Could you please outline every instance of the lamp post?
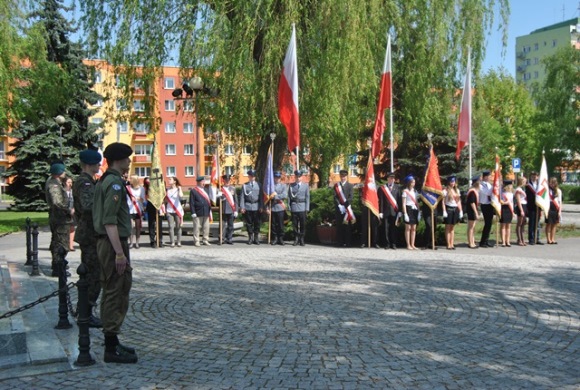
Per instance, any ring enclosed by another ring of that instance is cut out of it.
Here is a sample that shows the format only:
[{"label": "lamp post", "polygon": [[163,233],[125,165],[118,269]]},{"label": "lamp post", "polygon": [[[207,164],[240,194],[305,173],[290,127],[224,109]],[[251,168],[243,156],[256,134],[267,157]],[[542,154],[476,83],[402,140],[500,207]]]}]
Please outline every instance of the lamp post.
[{"label": "lamp post", "polygon": [[204,85],[202,79],[198,76],[194,76],[190,81],[189,86],[193,91],[193,106],[194,122],[196,138],[197,147],[196,162],[196,176],[199,176],[201,174],[200,169],[200,157],[204,152],[202,147],[201,138],[201,133],[198,126],[197,95],[202,90]]},{"label": "lamp post", "polygon": [[65,116],[59,115],[54,118],[54,119],[57,124],[59,127],[59,148],[60,158],[62,161],[62,154],[63,156],[62,149],[62,134],[63,126],[66,121],[64,117]]}]

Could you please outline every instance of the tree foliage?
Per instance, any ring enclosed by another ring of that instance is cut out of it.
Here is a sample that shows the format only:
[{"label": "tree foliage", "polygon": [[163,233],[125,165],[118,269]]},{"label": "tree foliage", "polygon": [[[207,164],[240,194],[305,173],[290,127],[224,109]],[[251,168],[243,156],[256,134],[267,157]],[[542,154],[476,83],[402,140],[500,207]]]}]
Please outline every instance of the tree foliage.
[{"label": "tree foliage", "polygon": [[[41,210],[46,208],[44,190],[44,185],[48,175],[50,164],[57,160],[61,160],[61,141],[62,143],[62,159],[69,173],[79,173],[78,152],[86,147],[88,141],[95,141],[95,128],[89,126],[88,119],[93,112],[87,108],[87,102],[95,102],[98,97],[92,90],[88,75],[90,70],[82,64],[83,53],[78,44],[70,43],[69,35],[73,29],[70,23],[62,16],[61,11],[65,10],[60,0],[45,0],[40,4],[40,8],[30,13],[29,17],[32,22],[26,32],[22,44],[22,53],[26,60],[15,75],[17,81],[14,92],[18,98],[11,102],[14,111],[18,113],[18,124],[11,132],[11,137],[16,139],[9,154],[16,158],[4,175],[14,177],[6,192],[15,197],[14,208],[25,210]],[[54,119],[58,115],[63,115],[67,121],[62,127],[62,133]]]},{"label": "tree foliage", "polygon": [[204,123],[211,120],[213,128],[228,130],[234,137],[258,147],[257,161],[259,173],[265,161],[264,155],[270,142],[269,132],[277,132],[276,149],[281,154],[286,148],[285,132],[277,117],[277,91],[284,53],[290,37],[292,23],[296,23],[301,131],[301,145],[309,147],[310,154],[300,157],[324,182],[331,165],[337,157],[352,155],[367,136],[375,116],[380,73],[384,59],[387,30],[392,35],[395,108],[395,131],[398,144],[398,163],[408,165],[413,170],[424,162],[416,163],[417,154],[422,156],[427,132],[449,137],[456,119],[451,116],[458,71],[462,73],[468,46],[472,46],[473,62],[477,71],[484,54],[485,32],[492,26],[494,15],[499,14],[504,26],[509,12],[508,0],[315,0],[292,1],[276,0],[166,1],[79,0],[84,14],[83,20],[92,54],[109,59],[116,65],[141,65],[148,69],[154,69],[172,60],[172,54],[176,53],[184,76],[198,75],[221,92],[217,101],[200,100],[198,111]]}]

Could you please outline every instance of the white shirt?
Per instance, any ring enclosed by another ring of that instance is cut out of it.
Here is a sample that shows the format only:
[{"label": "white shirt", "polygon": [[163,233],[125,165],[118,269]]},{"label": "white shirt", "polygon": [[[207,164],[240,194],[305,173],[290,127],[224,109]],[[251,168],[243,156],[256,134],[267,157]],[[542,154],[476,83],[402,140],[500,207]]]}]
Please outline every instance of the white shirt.
[{"label": "white shirt", "polygon": [[167,198],[171,200],[171,202],[168,201],[166,205],[166,212],[169,213],[176,213],[176,212],[173,207],[172,204],[173,203],[179,212],[179,214],[183,216],[184,215],[184,211],[180,200],[180,193],[179,195],[180,189],[178,188],[169,188],[166,194]]},{"label": "white shirt", "polygon": [[492,186],[489,182],[485,181],[484,180],[481,184],[480,188],[479,193],[480,204],[489,204],[491,203],[492,189],[493,191]]}]

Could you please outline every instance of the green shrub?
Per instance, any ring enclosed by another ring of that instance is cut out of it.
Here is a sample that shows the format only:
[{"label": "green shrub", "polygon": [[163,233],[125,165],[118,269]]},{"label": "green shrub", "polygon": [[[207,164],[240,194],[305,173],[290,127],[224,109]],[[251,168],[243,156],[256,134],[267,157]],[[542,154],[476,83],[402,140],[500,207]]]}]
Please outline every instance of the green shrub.
[{"label": "green shrub", "polygon": [[571,203],[580,204],[580,186],[568,185],[561,185],[560,188],[562,190],[563,200],[566,203]]}]

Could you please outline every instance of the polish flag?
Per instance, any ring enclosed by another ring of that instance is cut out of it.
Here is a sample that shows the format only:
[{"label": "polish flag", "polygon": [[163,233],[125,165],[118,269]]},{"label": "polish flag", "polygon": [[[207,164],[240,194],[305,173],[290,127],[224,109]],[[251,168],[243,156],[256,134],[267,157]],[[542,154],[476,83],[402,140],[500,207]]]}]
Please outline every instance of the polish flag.
[{"label": "polish flag", "polygon": [[390,35],[388,39],[385,58],[381,80],[380,93],[374,129],[372,139],[372,150],[371,155],[373,159],[377,157],[380,152],[382,145],[383,135],[386,125],[385,121],[384,110],[388,108],[392,108],[392,83],[391,60],[391,50]]},{"label": "polish flag", "polygon": [[469,144],[471,132],[471,71],[470,56],[468,56],[467,70],[462,97],[462,102],[458,124],[458,133],[456,155],[456,160],[459,160],[460,154],[463,147]]},{"label": "polish flag", "polygon": [[375,180],[373,160],[372,158],[369,158],[366,172],[366,176],[364,185],[362,193],[362,203],[374,214],[378,217],[379,215],[379,206],[378,193]]},{"label": "polish flag", "polygon": [[539,176],[538,187],[536,194],[535,202],[537,206],[541,208],[546,216],[548,212],[550,207],[549,187],[548,182],[548,173],[545,155],[541,156],[543,157]]},{"label": "polish flag", "polygon": [[211,172],[211,184],[217,186],[215,187],[219,187],[219,166],[217,154],[214,154],[212,159]]},{"label": "polish flag", "polygon": [[300,143],[299,118],[298,91],[298,76],[297,67],[295,27],[293,24],[291,38],[287,50],[283,64],[283,68],[279,83],[278,97],[279,111],[279,119],[286,128],[288,141],[288,149],[295,152]]}]

